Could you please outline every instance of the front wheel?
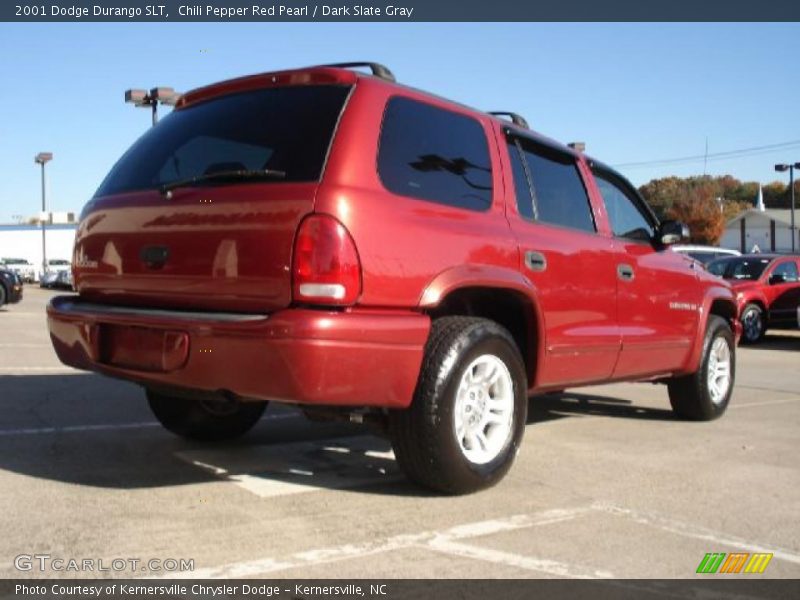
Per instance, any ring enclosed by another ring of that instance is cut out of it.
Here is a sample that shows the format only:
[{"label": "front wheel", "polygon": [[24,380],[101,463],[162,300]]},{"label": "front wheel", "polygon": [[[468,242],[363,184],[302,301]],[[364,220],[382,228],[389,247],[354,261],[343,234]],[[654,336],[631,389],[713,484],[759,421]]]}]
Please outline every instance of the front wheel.
[{"label": "front wheel", "polygon": [[235,439],[245,434],[258,422],[267,406],[267,402],[243,402],[223,399],[217,400],[193,399],[166,395],[147,389],[147,397],[150,408],[160,423],[169,431],[179,436],[198,441],[223,441]]},{"label": "front wheel", "polygon": [[684,419],[699,421],[713,420],[721,416],[728,406],[733,390],[735,378],[735,343],[733,334],[728,323],[720,317],[711,315],[708,323],[699,370],[690,375],[674,379],[668,382],[668,391],[671,405],[675,414]]},{"label": "front wheel", "polygon": [[452,494],[469,493],[495,484],[507,473],[517,453],[525,430],[527,378],[520,352],[508,331],[496,323],[483,318],[445,317],[433,322],[423,361],[423,366],[413,401],[408,409],[389,412],[389,429],[398,464],[412,481],[437,491]]}]

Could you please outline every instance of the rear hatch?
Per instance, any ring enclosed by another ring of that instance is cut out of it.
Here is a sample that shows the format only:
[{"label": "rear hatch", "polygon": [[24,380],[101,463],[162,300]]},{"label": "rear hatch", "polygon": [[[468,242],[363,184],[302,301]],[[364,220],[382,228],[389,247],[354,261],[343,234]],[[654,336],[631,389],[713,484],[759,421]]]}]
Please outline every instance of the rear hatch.
[{"label": "rear hatch", "polygon": [[330,144],[350,86],[330,84],[250,89],[215,95],[212,88],[205,88],[202,100],[178,108],[140,138],[116,164],[84,210],[76,237],[74,261],[76,287],[85,299],[107,303],[168,308],[267,312],[287,306],[291,301],[291,255],[295,231],[302,218],[313,210],[314,199]]}]

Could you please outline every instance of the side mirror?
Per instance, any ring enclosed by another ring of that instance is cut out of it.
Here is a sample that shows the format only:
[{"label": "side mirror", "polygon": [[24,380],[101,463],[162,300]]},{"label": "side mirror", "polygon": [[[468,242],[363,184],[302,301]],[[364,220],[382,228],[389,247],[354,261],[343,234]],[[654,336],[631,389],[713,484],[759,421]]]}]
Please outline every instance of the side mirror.
[{"label": "side mirror", "polygon": [[769,278],[769,284],[772,285],[782,284],[786,282],[786,278],[784,274],[780,273],[773,273]]},{"label": "side mirror", "polygon": [[672,220],[665,220],[660,224],[657,235],[658,239],[662,245],[666,246],[678,243],[689,238],[690,234],[688,226],[681,222]]}]

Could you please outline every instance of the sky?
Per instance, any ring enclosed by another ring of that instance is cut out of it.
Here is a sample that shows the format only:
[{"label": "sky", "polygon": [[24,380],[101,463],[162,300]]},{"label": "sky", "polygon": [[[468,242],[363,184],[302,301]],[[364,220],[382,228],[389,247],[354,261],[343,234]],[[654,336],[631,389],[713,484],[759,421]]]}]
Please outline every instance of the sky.
[{"label": "sky", "polygon": [[[387,64],[402,82],[481,109],[515,111],[525,116],[533,129],[563,142],[584,141],[590,155],[618,167],[636,186],[658,177],[729,174],[741,180],[767,182],[787,178],[772,169],[776,162],[800,162],[800,52],[800,24],[555,24],[533,23],[478,24],[420,23],[243,23],[86,23],[36,24],[1,23],[0,34],[0,224],[36,214],[41,210],[40,172],[32,157],[39,151],[52,151],[55,159],[47,165],[48,210],[78,212],[122,153],[150,126],[150,112],[123,103],[124,89],[169,86],[182,91],[224,79],[253,73],[324,63],[369,60]],[[780,145],[731,157],[714,157],[718,153]],[[696,156],[700,159],[667,163],[655,161]]]}]

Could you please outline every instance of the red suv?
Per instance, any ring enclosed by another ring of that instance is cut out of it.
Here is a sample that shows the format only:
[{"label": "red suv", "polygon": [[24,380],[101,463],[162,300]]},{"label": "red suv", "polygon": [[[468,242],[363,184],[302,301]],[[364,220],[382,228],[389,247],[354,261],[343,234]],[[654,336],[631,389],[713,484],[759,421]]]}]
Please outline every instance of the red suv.
[{"label": "red suv", "polygon": [[761,341],[768,327],[779,328],[794,328],[799,325],[798,318],[800,307],[800,256],[765,254],[752,254],[736,257],[720,259],[709,263],[707,270],[730,281],[736,296],[743,332],[742,343],[756,343]]},{"label": "red suv", "polygon": [[195,439],[227,439],[243,434],[257,422],[268,400],[301,405],[311,416],[336,415],[381,423],[392,440],[398,462],[413,481],[447,493],[465,493],[496,483],[509,469],[524,435],[528,396],[572,386],[624,380],[657,380],[667,384],[674,413],[686,419],[709,420],[723,414],[733,390],[737,328],[735,299],[728,284],[698,268],[694,261],[664,249],[685,236],[685,227],[675,222],[659,223],[633,187],[611,168],[529,130],[519,115],[507,120],[396,83],[387,68],[367,62],[371,75],[353,71],[354,64],[323,66],[244,77],[185,93],[173,112],[139,139],[117,163],[82,212],[74,250],[74,277],[79,296],[54,298],[47,309],[53,345],[63,363],[142,384],[156,417],[172,432]]}]

